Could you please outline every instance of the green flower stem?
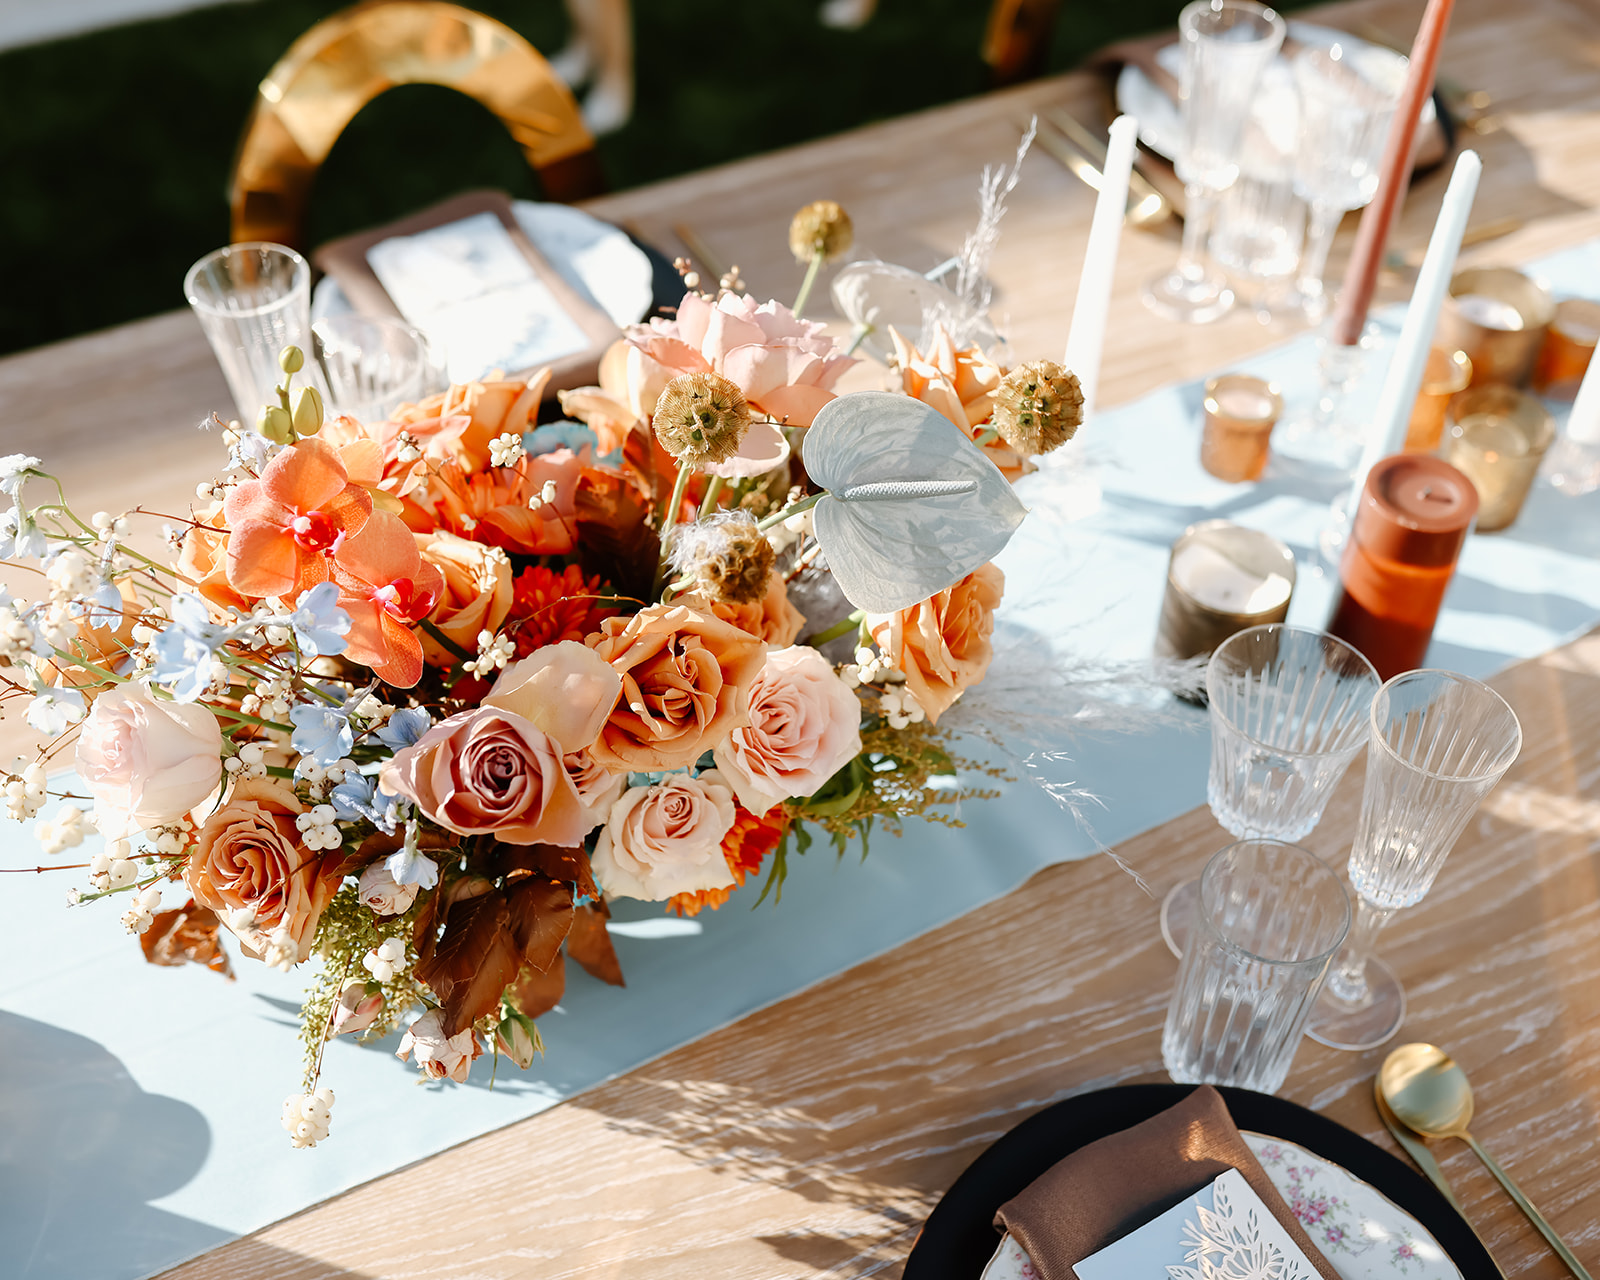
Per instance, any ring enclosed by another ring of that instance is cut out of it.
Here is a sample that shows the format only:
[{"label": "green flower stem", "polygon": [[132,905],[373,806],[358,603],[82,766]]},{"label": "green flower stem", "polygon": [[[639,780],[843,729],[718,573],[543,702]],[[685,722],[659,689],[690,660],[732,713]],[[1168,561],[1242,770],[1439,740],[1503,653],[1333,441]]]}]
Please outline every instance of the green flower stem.
[{"label": "green flower stem", "polygon": [[758,529],[764,531],[773,527],[790,517],[801,513],[816,505],[825,494],[817,493],[803,498],[766,517],[759,522]]},{"label": "green flower stem", "polygon": [[974,439],[974,443],[981,448],[1000,440],[999,433],[992,428],[984,427]]},{"label": "green flower stem", "polygon": [[859,323],[854,327],[853,337],[849,345],[842,354],[846,357],[851,357],[865,339],[875,331],[875,326],[869,324]]},{"label": "green flower stem", "polygon": [[666,580],[670,551],[670,536],[672,528],[677,522],[678,516],[693,468],[680,461],[676,478],[669,502],[660,522],[660,557],[651,592],[652,596],[659,598]]},{"label": "green flower stem", "polygon": [[857,629],[865,621],[865,611],[857,610],[844,618],[825,631],[810,638],[807,642],[811,647],[818,648]]},{"label": "green flower stem", "polygon": [[708,478],[707,488],[699,512],[699,518],[703,520],[717,509],[717,501],[725,482],[722,476],[713,475]]},{"label": "green flower stem", "polygon": [[227,717],[238,721],[289,733],[293,733],[293,726],[260,718],[238,711],[223,707],[207,706],[215,715]]},{"label": "green flower stem", "polygon": [[800,317],[820,270],[824,258],[822,253],[818,251],[813,254],[792,310],[796,318]]},{"label": "green flower stem", "polygon": [[424,619],[419,624],[424,632],[437,642],[463,661],[470,661],[476,659],[476,654],[468,651],[460,645],[456,643],[443,634],[436,624]]}]

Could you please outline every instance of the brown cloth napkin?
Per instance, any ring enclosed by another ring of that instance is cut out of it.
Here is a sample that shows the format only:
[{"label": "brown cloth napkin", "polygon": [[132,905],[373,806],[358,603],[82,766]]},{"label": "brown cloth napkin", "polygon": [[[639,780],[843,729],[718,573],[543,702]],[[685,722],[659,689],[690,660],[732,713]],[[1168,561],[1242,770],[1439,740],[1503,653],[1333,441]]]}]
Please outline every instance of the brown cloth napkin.
[{"label": "brown cloth napkin", "polygon": [[1023,1246],[1042,1280],[1075,1280],[1074,1264],[1133,1231],[1190,1196],[1230,1168],[1236,1168],[1326,1280],[1339,1280],[1338,1273],[1323,1258],[1240,1136],[1219,1092],[1202,1085],[1176,1106],[1122,1132],[1098,1140],[1065,1157],[999,1210],[995,1221]]}]

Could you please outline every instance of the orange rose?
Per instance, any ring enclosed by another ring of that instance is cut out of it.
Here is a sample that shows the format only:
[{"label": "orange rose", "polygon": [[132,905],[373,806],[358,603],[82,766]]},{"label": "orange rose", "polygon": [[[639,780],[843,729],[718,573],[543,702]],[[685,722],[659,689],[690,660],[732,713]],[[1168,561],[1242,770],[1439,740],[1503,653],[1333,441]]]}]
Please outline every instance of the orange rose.
[{"label": "orange rose", "polygon": [[[904,392],[935,409],[975,439],[992,415],[997,392],[1006,370],[976,346],[956,349],[947,332],[940,325],[932,351],[925,357],[891,325],[890,332]],[[983,446],[985,454],[1012,482],[1033,469],[1031,463],[998,439]]]},{"label": "orange rose", "polygon": [[414,405],[403,406],[393,417],[398,424],[426,426],[465,417],[457,442],[464,469],[472,473],[490,468],[489,442],[505,432],[520,435],[533,427],[539,405],[551,375],[547,367],[527,379],[490,380],[455,385]]},{"label": "orange rose", "polygon": [[294,818],[306,809],[290,788],[272,779],[246,779],[235,783],[227,799],[203,824],[184,875],[194,899],[226,920],[231,912],[253,911],[253,929],[250,937],[240,937],[243,950],[257,958],[263,954],[253,939],[285,928],[303,962],[309,955],[319,918],[341,883],[342,851],[312,852],[301,845]]},{"label": "orange rose", "polygon": [[[415,534],[421,558],[441,571],[445,588],[428,620],[445,636],[468,653],[477,653],[479,632],[487,630],[495,633],[508,615],[513,601],[513,574],[510,559],[503,549],[475,542],[441,530],[431,535]],[[437,666],[450,666],[456,657],[424,629],[419,633],[425,661]]]},{"label": "orange rose", "polygon": [[791,604],[782,575],[773,571],[769,576],[765,594],[759,600],[749,603],[708,601],[697,593],[679,596],[674,602],[711,613],[775,647],[786,647],[793,644],[805,624],[805,617]]},{"label": "orange rose", "polygon": [[891,615],[868,615],[868,625],[880,649],[905,673],[907,686],[932,724],[965,690],[981,681],[992,659],[993,614],[1003,595],[1004,575],[992,562],[928,599]]},{"label": "orange rose", "polygon": [[590,751],[594,760],[614,772],[653,772],[687,767],[749,720],[749,688],[765,662],[765,645],[746,631],[698,609],[676,604],[651,606],[631,617],[606,619],[589,644],[623,676],[622,695]]},{"label": "orange rose", "polygon": [[198,512],[199,525],[190,527],[184,534],[176,566],[178,573],[194,585],[198,593],[209,602],[222,608],[236,608],[245,613],[250,613],[251,601],[236,591],[229,583],[226,572],[228,533],[221,500]]}]

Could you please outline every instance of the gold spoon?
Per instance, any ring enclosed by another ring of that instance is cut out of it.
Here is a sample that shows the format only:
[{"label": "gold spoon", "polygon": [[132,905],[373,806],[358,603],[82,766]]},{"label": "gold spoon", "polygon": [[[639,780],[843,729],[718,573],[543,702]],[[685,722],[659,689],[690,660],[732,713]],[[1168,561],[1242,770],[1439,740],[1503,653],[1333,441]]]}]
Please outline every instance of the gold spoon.
[{"label": "gold spoon", "polygon": [[1416,1043],[1399,1046],[1387,1056],[1378,1076],[1379,1089],[1397,1119],[1425,1138],[1459,1138],[1467,1143],[1578,1280],[1593,1280],[1545,1218],[1468,1130],[1474,1107],[1472,1091],[1464,1072],[1448,1054],[1431,1044]]}]

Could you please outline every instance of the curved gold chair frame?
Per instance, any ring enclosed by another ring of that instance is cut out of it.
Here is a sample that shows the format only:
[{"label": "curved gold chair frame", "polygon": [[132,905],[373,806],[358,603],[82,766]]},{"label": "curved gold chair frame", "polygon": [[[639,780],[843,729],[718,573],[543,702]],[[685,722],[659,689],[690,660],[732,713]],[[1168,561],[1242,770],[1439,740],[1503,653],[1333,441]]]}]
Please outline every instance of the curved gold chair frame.
[{"label": "curved gold chair frame", "polygon": [[315,175],[340,135],[363,106],[387,89],[400,84],[434,84],[458,90],[487,107],[505,125],[540,178],[548,199],[566,202],[596,194],[604,188],[590,137],[573,96],[531,44],[503,24],[460,6],[429,0],[371,0],[323,19],[299,38],[262,82],[235,159],[229,188],[233,242],[264,240],[302,248],[306,206]]}]

